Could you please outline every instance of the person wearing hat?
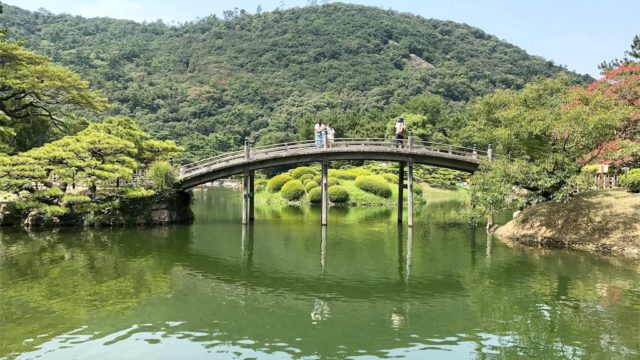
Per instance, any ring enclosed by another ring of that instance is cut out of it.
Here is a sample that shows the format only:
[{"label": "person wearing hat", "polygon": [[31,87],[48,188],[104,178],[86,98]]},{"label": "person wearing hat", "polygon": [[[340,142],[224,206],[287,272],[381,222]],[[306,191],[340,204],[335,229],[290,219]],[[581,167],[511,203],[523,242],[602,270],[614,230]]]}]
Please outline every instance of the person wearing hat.
[{"label": "person wearing hat", "polygon": [[404,135],[405,129],[404,122],[404,118],[403,116],[399,116],[396,121],[395,128],[395,143],[399,146],[397,147],[402,148],[403,144]]}]

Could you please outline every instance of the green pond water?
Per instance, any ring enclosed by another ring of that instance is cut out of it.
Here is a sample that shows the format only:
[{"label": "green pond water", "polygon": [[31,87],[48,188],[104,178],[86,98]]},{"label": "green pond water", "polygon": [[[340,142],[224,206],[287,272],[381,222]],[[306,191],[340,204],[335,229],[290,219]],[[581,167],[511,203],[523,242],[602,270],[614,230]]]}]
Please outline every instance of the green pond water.
[{"label": "green pond water", "polygon": [[547,251],[508,246],[495,239],[488,239],[483,229],[469,229],[461,220],[462,203],[458,200],[444,200],[418,208],[414,230],[398,227],[394,208],[331,208],[327,231],[319,227],[319,208],[256,206],[256,223],[244,228],[240,223],[240,193],[222,189],[195,190],[195,223],[170,227],[89,230],[67,229],[31,233],[4,229],[0,234],[0,359],[337,359],[409,358],[414,359],[500,359],[505,358],[640,359],[640,262],[562,250]]}]

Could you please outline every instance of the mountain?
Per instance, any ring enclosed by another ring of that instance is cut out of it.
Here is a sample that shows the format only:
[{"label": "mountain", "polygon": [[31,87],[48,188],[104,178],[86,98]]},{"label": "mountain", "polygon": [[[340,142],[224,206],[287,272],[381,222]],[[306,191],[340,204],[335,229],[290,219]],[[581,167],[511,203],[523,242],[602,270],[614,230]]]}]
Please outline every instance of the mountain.
[{"label": "mountain", "polygon": [[[338,134],[378,135],[387,119],[381,118],[392,105],[405,103],[415,96],[426,93],[438,95],[450,102],[460,103],[502,88],[519,89],[536,76],[549,77],[567,70],[471,26],[366,6],[333,3],[250,15],[241,10],[225,12],[224,20],[212,15],[199,20],[173,26],[162,22],[141,23],[107,18],[86,18],[64,14],[56,15],[45,11],[31,12],[12,6],[5,6],[0,18],[0,26],[7,28],[7,38],[24,42],[25,46],[77,71],[96,88],[102,90],[113,105],[104,115],[129,115],[155,136],[174,139],[187,147],[191,159],[237,147],[247,135],[266,141],[298,139],[305,132],[300,127],[318,114],[331,117],[350,116],[355,119]],[[590,77],[574,75],[577,82],[589,81]]]}]

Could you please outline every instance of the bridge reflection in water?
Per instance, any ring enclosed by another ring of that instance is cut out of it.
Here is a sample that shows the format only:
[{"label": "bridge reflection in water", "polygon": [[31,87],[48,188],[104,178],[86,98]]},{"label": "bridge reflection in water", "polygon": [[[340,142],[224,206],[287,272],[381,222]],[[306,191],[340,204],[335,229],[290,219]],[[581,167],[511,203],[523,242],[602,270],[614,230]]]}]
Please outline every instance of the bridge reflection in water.
[{"label": "bridge reflection in water", "polygon": [[328,170],[330,161],[343,160],[364,160],[395,161],[399,163],[398,178],[398,223],[402,223],[403,215],[403,191],[407,188],[407,220],[409,228],[413,226],[413,170],[415,164],[425,164],[473,173],[478,169],[482,161],[491,161],[493,157],[491,145],[486,151],[431,142],[415,141],[410,134],[406,142],[399,143],[386,139],[353,139],[349,138],[337,139],[330,146],[326,142],[320,147],[313,141],[306,141],[278,144],[260,147],[250,147],[247,139],[243,150],[224,154],[182,166],[179,170],[178,184],[181,189],[188,189],[198,185],[237,174],[243,174],[243,194],[242,223],[246,224],[254,220],[254,188],[255,170],[279,166],[317,162],[322,164],[322,178],[321,182],[322,200],[321,225],[327,225],[329,200],[328,195]]}]

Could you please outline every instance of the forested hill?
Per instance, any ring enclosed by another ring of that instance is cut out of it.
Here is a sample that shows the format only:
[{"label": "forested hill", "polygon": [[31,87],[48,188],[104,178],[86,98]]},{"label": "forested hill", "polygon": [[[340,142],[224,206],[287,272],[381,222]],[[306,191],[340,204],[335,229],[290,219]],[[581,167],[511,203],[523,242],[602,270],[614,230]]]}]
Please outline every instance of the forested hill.
[{"label": "forested hill", "polygon": [[[51,14],[45,11],[31,12],[5,5],[5,13],[0,15],[0,26],[8,29],[7,38],[24,41],[27,47],[77,71],[105,94],[113,105],[107,115],[125,115],[133,118],[154,135],[174,139],[186,146],[190,157],[202,157],[237,146],[248,133],[264,142],[292,139],[303,135],[310,118],[319,115],[332,118],[344,127],[337,130],[340,135],[378,135],[385,127],[378,124],[391,104],[402,104],[418,94],[433,93],[453,102],[464,102],[475,96],[489,93],[498,88],[519,88],[536,76],[548,77],[565,70],[549,61],[529,55],[525,51],[471,26],[369,7],[336,3],[250,15],[242,11],[225,12],[225,20],[212,16],[177,26],[156,22],[141,24],[132,21]],[[350,113],[350,122],[335,118]]]}]

